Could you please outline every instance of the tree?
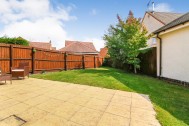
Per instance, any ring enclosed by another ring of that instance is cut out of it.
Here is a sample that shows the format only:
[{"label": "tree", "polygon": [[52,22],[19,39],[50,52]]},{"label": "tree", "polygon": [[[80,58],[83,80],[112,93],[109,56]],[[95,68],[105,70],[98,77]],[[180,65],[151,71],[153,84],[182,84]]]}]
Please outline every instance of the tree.
[{"label": "tree", "polygon": [[16,37],[12,38],[5,36],[1,37],[0,38],[0,43],[11,44],[23,45],[28,46],[29,44],[29,42],[21,37],[17,37],[16,39]]},{"label": "tree", "polygon": [[130,11],[128,17],[125,21],[121,19],[119,15],[117,15],[118,23],[115,27],[111,25],[108,31],[108,32],[109,33],[104,35],[104,39],[108,48],[108,54],[109,52],[111,59],[112,57],[113,65],[115,66],[119,64],[119,66],[123,66],[125,64],[129,64],[133,66],[135,74],[136,72],[137,74],[137,68],[140,68],[140,60],[137,56],[141,53],[140,49],[146,47],[147,35],[146,37],[147,32],[140,22],[141,19],[139,19],[135,18],[132,11]]}]

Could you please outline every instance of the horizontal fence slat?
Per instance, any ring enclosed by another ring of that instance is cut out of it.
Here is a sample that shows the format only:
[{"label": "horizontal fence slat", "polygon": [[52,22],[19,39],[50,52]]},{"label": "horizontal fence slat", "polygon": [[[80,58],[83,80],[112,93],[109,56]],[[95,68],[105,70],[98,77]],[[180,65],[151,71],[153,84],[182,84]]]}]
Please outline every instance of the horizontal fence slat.
[{"label": "horizontal fence slat", "polygon": [[14,60],[31,60],[33,58],[14,58]]},{"label": "horizontal fence slat", "polygon": [[0,60],[10,60],[10,58],[0,58]]},{"label": "horizontal fence slat", "polygon": [[64,62],[64,60],[53,60],[41,59],[34,59],[37,61],[43,61],[56,62]]},{"label": "horizontal fence slat", "polygon": [[81,62],[83,61],[72,60],[74,61],[70,60],[65,61],[68,62]]},{"label": "horizontal fence slat", "polygon": [[35,71],[46,71],[59,70],[64,70],[64,68],[57,68],[55,69],[35,69]]}]

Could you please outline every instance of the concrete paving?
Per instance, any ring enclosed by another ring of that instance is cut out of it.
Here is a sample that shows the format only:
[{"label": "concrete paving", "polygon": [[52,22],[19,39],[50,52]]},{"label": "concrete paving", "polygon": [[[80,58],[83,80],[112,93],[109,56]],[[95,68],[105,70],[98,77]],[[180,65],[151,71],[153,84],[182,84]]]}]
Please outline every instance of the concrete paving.
[{"label": "concrete paving", "polygon": [[8,83],[5,85],[0,85],[0,126],[63,126],[160,126],[160,125],[156,118],[156,114],[150,101],[141,95],[136,93],[114,90],[89,86],[60,82],[45,80],[36,79],[30,78],[31,79],[19,80],[14,80],[12,85]]}]

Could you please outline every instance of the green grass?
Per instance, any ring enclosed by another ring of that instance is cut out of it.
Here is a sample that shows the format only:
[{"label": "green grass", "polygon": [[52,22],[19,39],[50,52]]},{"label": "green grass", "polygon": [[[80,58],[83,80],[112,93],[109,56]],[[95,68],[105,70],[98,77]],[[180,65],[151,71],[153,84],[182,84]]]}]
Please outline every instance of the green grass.
[{"label": "green grass", "polygon": [[157,118],[163,126],[185,126],[189,125],[189,89],[175,85],[168,84],[167,82],[150,77],[142,75],[136,75],[129,73],[127,73],[121,70],[105,67],[104,67],[96,69],[78,70],[66,71],[58,72],[43,74],[33,75],[32,77],[41,79],[45,79],[57,81],[68,82],[74,83],[94,86],[120,90],[136,92],[146,94],[148,94],[155,107],[155,109],[157,113]]}]

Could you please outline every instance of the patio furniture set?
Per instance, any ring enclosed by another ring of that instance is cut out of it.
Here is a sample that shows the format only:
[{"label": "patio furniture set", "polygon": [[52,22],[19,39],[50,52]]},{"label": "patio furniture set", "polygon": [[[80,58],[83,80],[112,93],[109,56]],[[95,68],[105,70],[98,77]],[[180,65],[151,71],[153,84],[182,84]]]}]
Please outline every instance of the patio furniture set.
[{"label": "patio furniture set", "polygon": [[5,84],[7,80],[10,80],[11,85],[12,84],[12,80],[13,76],[15,78],[21,78],[19,77],[25,78],[25,76],[28,76],[29,79],[29,62],[20,62],[18,67],[12,67],[11,70],[11,74],[5,74],[1,67],[0,68],[0,81],[5,81]]}]

